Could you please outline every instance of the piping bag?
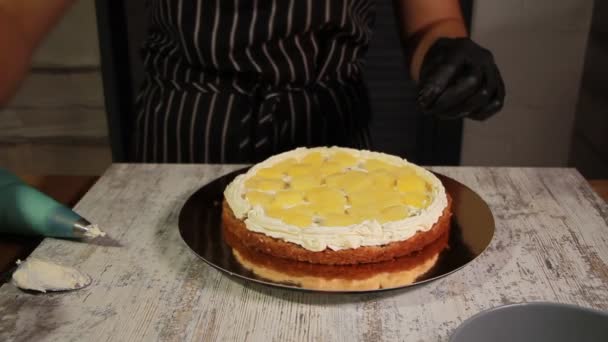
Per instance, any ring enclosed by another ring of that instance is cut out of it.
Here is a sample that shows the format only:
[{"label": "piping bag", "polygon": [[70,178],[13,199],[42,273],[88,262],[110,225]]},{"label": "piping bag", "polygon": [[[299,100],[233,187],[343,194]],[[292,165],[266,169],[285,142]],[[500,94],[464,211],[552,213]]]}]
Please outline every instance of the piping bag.
[{"label": "piping bag", "polygon": [[7,170],[0,168],[0,234],[5,233],[9,234],[66,238],[93,238],[106,235],[100,229],[70,209],[44,194],[22,182],[18,177]]}]

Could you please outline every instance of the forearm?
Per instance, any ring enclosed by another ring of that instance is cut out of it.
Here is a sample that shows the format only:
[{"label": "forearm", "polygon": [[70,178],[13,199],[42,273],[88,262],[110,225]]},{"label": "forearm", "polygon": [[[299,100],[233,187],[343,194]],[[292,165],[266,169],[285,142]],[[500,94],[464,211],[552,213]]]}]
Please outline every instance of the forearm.
[{"label": "forearm", "polygon": [[75,0],[0,0],[0,52],[0,100],[0,107],[6,104],[17,88],[29,68],[31,57],[34,51],[52,28],[60,19],[62,15]]},{"label": "forearm", "polygon": [[410,73],[415,80],[418,80],[421,66],[425,55],[428,50],[438,38],[445,37],[454,38],[467,36],[465,25],[462,16],[458,0],[393,0],[402,41],[406,47],[408,55]]}]

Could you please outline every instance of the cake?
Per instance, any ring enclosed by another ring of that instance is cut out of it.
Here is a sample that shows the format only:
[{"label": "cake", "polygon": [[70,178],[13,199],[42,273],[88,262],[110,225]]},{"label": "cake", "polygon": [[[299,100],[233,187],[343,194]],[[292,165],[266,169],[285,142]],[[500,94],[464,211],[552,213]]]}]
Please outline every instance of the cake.
[{"label": "cake", "polygon": [[225,240],[232,249],[232,253],[239,264],[260,278],[277,283],[285,284],[313,290],[332,291],[368,291],[380,289],[390,289],[409,285],[433,275],[433,270],[439,259],[440,254],[447,246],[449,234],[444,234],[435,241],[425,247],[421,250],[393,260],[375,263],[370,263],[354,265],[323,265],[278,258],[244,247],[242,241],[224,227]]},{"label": "cake", "polygon": [[235,236],[246,247],[265,254],[289,260],[329,265],[350,265],[388,261],[421,250],[448,232],[450,228],[451,200],[441,182],[434,174],[404,159],[382,153],[338,147],[321,147],[317,148],[299,148],[273,156],[237,176],[225,189],[222,211],[222,223],[226,231]]}]

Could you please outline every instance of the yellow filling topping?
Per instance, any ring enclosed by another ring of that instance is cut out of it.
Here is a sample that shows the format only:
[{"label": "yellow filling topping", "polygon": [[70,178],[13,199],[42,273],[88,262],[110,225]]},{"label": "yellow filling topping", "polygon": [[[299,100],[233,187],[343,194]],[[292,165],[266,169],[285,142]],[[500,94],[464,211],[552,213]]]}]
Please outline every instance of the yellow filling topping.
[{"label": "yellow filling topping", "polygon": [[355,165],[358,163],[358,159],[350,153],[342,151],[340,151],[335,153],[329,157],[329,161],[331,161],[340,165],[344,167],[350,167]]},{"label": "yellow filling topping", "polygon": [[320,187],[309,190],[306,194],[305,197],[311,204],[321,208],[326,207],[330,207],[337,206],[343,208],[346,204],[346,198],[340,190],[334,189],[326,187]]},{"label": "yellow filling topping", "polygon": [[303,228],[314,225],[323,226],[346,226],[360,223],[367,220],[376,220],[381,223],[403,220],[428,206],[432,200],[430,185],[410,167],[393,165],[378,159],[359,159],[348,152],[340,151],[326,155],[316,151],[306,155],[299,160],[291,158],[258,170],[256,174],[245,182],[245,198],[253,205],[259,205],[264,208],[266,215],[281,220],[287,224]]},{"label": "yellow filling topping", "polygon": [[322,163],[315,172],[314,174],[318,176],[318,177],[322,177],[326,176],[343,171],[345,167],[341,164],[330,161],[325,161],[327,162]]},{"label": "yellow filling topping", "polygon": [[407,218],[409,213],[407,207],[400,205],[391,206],[382,210],[378,216],[378,220],[382,223],[393,221],[401,220]]},{"label": "yellow filling topping", "polygon": [[429,203],[429,199],[427,195],[423,193],[417,192],[406,192],[408,193],[403,193],[401,199],[403,204],[417,208],[421,209],[426,207]]},{"label": "yellow filling topping", "polygon": [[312,215],[308,215],[299,211],[292,209],[269,208],[264,212],[270,217],[279,219],[288,224],[300,227],[308,227],[312,225]]},{"label": "yellow filling topping", "polygon": [[253,177],[246,181],[245,184],[246,189],[250,190],[267,191],[276,191],[284,189],[286,185],[282,180],[278,179],[270,179]]},{"label": "yellow filling topping", "polygon": [[380,169],[386,170],[390,170],[395,168],[396,167],[392,165],[380,160],[374,159],[368,159],[370,160],[366,160],[363,164],[363,168],[369,171],[382,170]]},{"label": "yellow filling topping", "polygon": [[368,175],[372,182],[374,186],[378,187],[380,189],[393,189],[396,183],[396,179],[394,174],[388,171],[384,170],[376,170],[374,171],[370,171]]},{"label": "yellow filling topping", "polygon": [[389,190],[387,191],[362,191],[353,193],[348,195],[348,198],[351,206],[356,208],[368,206],[373,207],[382,207],[382,208],[394,205],[401,205],[401,197],[399,193],[393,190]]},{"label": "yellow filling topping", "polygon": [[310,175],[306,175],[304,176],[296,177],[292,178],[289,184],[290,188],[294,190],[306,191],[320,186],[321,184],[321,178]]},{"label": "yellow filling topping", "polygon": [[331,175],[326,178],[326,185],[329,187],[342,190],[346,192],[354,192],[363,190],[372,187],[373,181],[369,176],[367,172],[357,171],[353,170],[348,172],[343,173],[339,173]]},{"label": "yellow filling topping", "polygon": [[270,204],[273,200],[273,195],[268,193],[257,191],[250,191],[246,193],[246,199],[253,205],[258,205],[265,206]]},{"label": "yellow filling topping", "polygon": [[301,192],[293,190],[287,190],[283,191],[280,191],[275,194],[274,199],[270,204],[272,207],[279,208],[292,207],[303,203],[303,195]]},{"label": "yellow filling topping", "polygon": [[398,178],[396,186],[398,191],[403,192],[413,192],[426,193],[426,183],[423,179],[418,176],[414,174],[409,174],[407,175],[403,175]]},{"label": "yellow filling topping", "polygon": [[284,170],[272,167],[273,168],[263,168],[259,170],[258,169],[257,176],[264,178],[273,179],[279,179],[283,177],[285,173],[284,174]]},{"label": "yellow filling topping", "polygon": [[324,158],[322,154],[319,152],[313,152],[306,155],[306,156],[302,158],[301,162],[315,166],[319,166],[324,162]]},{"label": "yellow filling topping", "polygon": [[309,164],[297,164],[293,165],[287,169],[287,174],[292,177],[294,177],[307,176],[312,174],[314,169],[316,169],[313,165]]}]

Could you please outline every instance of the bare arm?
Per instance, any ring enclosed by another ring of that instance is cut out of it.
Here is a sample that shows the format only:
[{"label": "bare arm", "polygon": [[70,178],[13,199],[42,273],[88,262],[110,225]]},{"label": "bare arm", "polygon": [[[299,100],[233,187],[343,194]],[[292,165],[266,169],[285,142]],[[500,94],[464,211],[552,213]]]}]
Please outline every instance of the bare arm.
[{"label": "bare arm", "polygon": [[418,80],[422,62],[427,51],[438,38],[442,37],[453,38],[466,37],[467,35],[458,0],[393,0],[394,5],[397,17],[399,20],[399,27],[402,40],[404,44],[408,49],[410,63],[410,73],[415,80]]},{"label": "bare arm", "polygon": [[75,0],[0,0],[0,52],[0,100],[0,108],[7,103],[16,90],[28,71],[32,55],[47,34],[60,19],[67,9]]}]

